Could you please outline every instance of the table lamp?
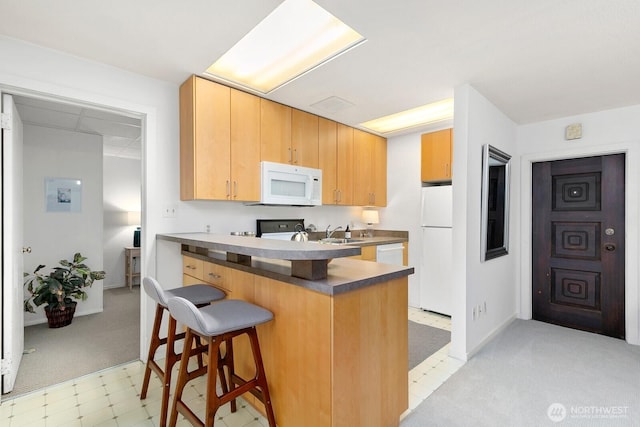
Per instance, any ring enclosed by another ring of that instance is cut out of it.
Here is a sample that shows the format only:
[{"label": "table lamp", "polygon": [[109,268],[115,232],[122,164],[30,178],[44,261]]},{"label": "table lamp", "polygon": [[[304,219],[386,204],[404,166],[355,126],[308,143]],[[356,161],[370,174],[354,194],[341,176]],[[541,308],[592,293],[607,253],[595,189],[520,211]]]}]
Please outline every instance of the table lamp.
[{"label": "table lamp", "polygon": [[367,224],[366,233],[367,237],[373,237],[373,224],[379,224],[379,215],[377,210],[367,209],[362,210],[362,220]]},{"label": "table lamp", "polygon": [[133,247],[140,247],[140,239],[141,229],[140,225],[141,219],[141,211],[129,211],[128,214],[128,225],[136,225],[137,227],[134,232],[133,243]]}]

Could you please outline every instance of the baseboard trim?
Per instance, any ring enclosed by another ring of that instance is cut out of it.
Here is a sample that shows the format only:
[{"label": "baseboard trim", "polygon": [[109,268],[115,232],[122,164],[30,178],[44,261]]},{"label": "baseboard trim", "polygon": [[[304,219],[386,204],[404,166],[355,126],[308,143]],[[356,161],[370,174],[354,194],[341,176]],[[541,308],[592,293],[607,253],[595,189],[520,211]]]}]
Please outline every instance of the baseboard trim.
[{"label": "baseboard trim", "polygon": [[476,354],[489,342],[496,336],[509,326],[509,325],[518,318],[515,313],[509,317],[502,323],[495,328],[477,345],[466,354],[467,360],[469,360]]}]

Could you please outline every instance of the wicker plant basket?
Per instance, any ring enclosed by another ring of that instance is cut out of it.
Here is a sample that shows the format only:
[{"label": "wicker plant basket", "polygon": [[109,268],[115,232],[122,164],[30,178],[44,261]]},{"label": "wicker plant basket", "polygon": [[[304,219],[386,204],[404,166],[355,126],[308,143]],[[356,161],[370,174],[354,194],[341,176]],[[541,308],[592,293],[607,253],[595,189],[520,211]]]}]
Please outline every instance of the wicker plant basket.
[{"label": "wicker plant basket", "polygon": [[44,307],[45,311],[48,321],[49,328],[58,328],[66,326],[72,323],[72,321],[75,311],[77,303],[72,301],[69,306],[62,310],[58,308],[51,310],[48,305]]}]

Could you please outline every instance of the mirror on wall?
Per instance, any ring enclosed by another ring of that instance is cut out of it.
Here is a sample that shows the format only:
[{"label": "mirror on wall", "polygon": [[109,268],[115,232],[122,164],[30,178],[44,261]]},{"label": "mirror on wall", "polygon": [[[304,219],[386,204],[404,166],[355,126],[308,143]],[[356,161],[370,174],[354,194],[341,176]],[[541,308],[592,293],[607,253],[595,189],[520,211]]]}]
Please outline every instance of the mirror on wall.
[{"label": "mirror on wall", "polygon": [[481,248],[481,260],[485,261],[508,254],[509,195],[509,176],[510,168],[509,161],[511,156],[486,143],[483,147],[482,166],[482,186],[481,195],[482,199]]}]

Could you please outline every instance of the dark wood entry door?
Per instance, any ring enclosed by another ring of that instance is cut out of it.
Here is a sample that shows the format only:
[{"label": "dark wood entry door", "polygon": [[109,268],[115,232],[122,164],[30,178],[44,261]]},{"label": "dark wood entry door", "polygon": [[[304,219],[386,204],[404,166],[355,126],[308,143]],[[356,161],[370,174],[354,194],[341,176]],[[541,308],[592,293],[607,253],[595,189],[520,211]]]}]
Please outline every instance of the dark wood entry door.
[{"label": "dark wood entry door", "polygon": [[624,173],[625,159],[624,154],[537,163],[533,164],[532,189],[533,319],[620,338],[625,336],[624,317],[624,287],[625,269],[624,212],[625,206]]}]

